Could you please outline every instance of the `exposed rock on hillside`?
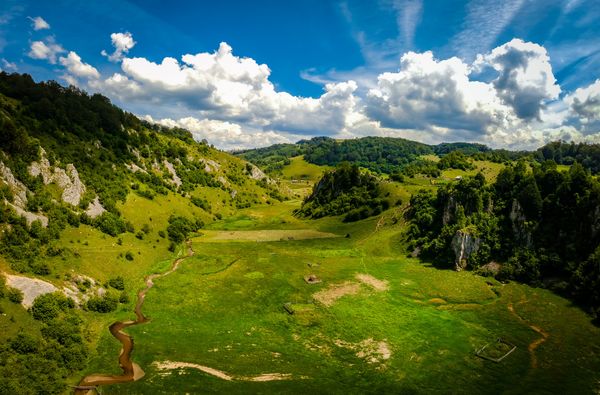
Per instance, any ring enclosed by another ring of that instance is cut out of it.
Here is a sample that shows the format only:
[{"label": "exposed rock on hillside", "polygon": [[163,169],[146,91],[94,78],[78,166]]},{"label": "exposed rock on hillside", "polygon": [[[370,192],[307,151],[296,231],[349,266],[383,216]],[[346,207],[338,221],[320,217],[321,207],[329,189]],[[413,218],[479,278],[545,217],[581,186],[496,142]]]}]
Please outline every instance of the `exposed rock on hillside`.
[{"label": "exposed rock on hillside", "polygon": [[53,183],[57,184],[63,191],[62,196],[63,201],[72,205],[77,206],[86,190],[85,186],[80,179],[77,170],[73,164],[67,164],[66,171],[58,167],[52,167],[47,159],[45,150],[42,147],[40,154],[41,158],[40,162],[33,162],[29,167],[29,173],[35,177],[41,175],[45,185]]},{"label": "exposed rock on hillside", "polygon": [[58,289],[52,284],[42,280],[21,276],[5,274],[7,285],[13,288],[19,289],[23,294],[22,304],[26,309],[32,306],[35,299],[44,294],[56,292]]},{"label": "exposed rock on hillside", "polygon": [[90,202],[85,212],[90,218],[95,218],[99,216],[107,210],[102,206],[102,205],[99,200],[99,196],[96,196],[94,200]]},{"label": "exposed rock on hillside", "polygon": [[467,267],[469,257],[479,249],[480,240],[472,235],[468,229],[462,229],[457,231],[451,242],[452,248],[456,256],[455,267],[457,271],[461,271]]},{"label": "exposed rock on hillside", "polygon": [[9,203],[9,206],[14,209],[19,216],[24,217],[28,225],[30,225],[36,221],[40,221],[43,227],[48,227],[48,219],[45,215],[30,212],[16,205]]},{"label": "exposed rock on hillside", "polygon": [[511,211],[509,215],[510,221],[511,219],[512,228],[515,238],[526,246],[530,246],[532,242],[532,236],[530,231],[526,228],[525,223],[527,219],[525,216],[524,211],[517,199],[513,199]]},{"label": "exposed rock on hillside", "polygon": [[27,194],[28,190],[26,186],[21,182],[15,178],[11,170],[4,163],[0,161],[0,176],[2,177],[2,181],[9,187],[14,196],[14,204],[21,208],[25,208],[27,201]]},{"label": "exposed rock on hillside", "polygon": [[130,171],[134,173],[139,172],[146,174],[147,174],[147,171],[136,164],[134,163],[130,163],[132,164],[127,164],[125,165]]},{"label": "exposed rock on hillside", "polygon": [[165,159],[163,162],[164,165],[172,176],[172,178],[171,182],[178,187],[182,185],[182,181],[181,180],[178,176],[175,170],[174,165]]}]

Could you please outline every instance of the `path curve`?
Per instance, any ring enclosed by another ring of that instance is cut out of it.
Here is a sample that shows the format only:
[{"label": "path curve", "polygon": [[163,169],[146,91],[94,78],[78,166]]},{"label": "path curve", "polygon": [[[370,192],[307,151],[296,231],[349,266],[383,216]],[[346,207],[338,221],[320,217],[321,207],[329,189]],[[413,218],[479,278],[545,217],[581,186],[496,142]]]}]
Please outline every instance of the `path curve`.
[{"label": "path curve", "polygon": [[92,374],[83,378],[75,388],[75,394],[80,395],[89,393],[90,389],[100,385],[104,385],[136,381],[144,376],[144,371],[130,359],[134,346],[134,341],[132,337],[122,331],[129,327],[145,323],[150,320],[142,313],[142,307],[147,293],[154,285],[154,280],[168,275],[176,271],[182,262],[188,258],[194,255],[191,240],[186,240],[187,254],[174,260],[170,269],[164,273],[148,275],[145,279],[145,288],[138,292],[136,305],[134,311],[136,316],[136,320],[122,321],[118,321],[110,325],[109,329],[111,333],[122,345],[118,360],[123,373],[120,375],[114,375]]},{"label": "path curve", "polygon": [[[517,314],[515,310],[512,301],[507,307],[510,312],[521,321],[523,322],[530,328],[541,336],[541,337],[531,342],[528,346],[528,350],[530,354],[531,358],[531,368],[535,370],[538,366],[537,356],[535,351],[540,345],[546,341],[549,336],[549,334],[539,327],[530,323]],[[526,300],[521,300],[518,304],[526,303]]]}]

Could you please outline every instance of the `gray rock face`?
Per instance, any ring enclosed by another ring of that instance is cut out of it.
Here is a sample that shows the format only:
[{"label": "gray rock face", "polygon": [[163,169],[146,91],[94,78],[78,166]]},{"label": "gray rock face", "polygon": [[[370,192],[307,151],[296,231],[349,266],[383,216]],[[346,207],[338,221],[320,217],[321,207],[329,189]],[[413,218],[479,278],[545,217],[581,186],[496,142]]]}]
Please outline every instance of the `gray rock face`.
[{"label": "gray rock face", "polygon": [[443,225],[447,225],[449,223],[454,219],[456,207],[456,204],[453,196],[450,196],[446,203],[444,207],[442,218],[442,221]]},{"label": "gray rock face", "polygon": [[527,247],[531,246],[532,238],[531,232],[525,227],[525,222],[527,219],[524,214],[523,210],[519,202],[515,198],[512,204],[511,211],[509,217],[511,221],[513,233],[514,233],[515,239],[519,241]]},{"label": "gray rock face", "polygon": [[0,176],[2,180],[10,189],[14,196],[14,204],[19,207],[24,209],[27,203],[27,193],[28,189],[23,183],[16,179],[11,170],[4,163],[0,161]]},{"label": "gray rock face", "polygon": [[107,210],[102,206],[102,205],[99,200],[99,196],[96,196],[94,200],[90,202],[85,212],[91,219],[95,218],[99,216]]},{"label": "gray rock face", "polygon": [[461,271],[467,267],[469,257],[479,249],[480,239],[473,236],[468,230],[462,229],[457,231],[452,240],[451,245],[456,257],[455,262],[455,267],[457,271]]},{"label": "gray rock face", "polygon": [[165,166],[172,177],[172,178],[171,182],[178,187],[182,185],[182,181],[181,180],[178,176],[174,167],[174,165],[165,159],[163,162],[164,166]]},{"label": "gray rock face", "polygon": [[56,183],[63,191],[62,196],[63,201],[72,205],[77,206],[86,190],[85,186],[80,179],[77,171],[73,164],[68,164],[65,171],[58,167],[52,167],[46,157],[46,152],[41,148],[41,158],[40,162],[34,162],[30,165],[28,170],[31,175],[35,177],[41,175],[45,185],[52,183]]}]

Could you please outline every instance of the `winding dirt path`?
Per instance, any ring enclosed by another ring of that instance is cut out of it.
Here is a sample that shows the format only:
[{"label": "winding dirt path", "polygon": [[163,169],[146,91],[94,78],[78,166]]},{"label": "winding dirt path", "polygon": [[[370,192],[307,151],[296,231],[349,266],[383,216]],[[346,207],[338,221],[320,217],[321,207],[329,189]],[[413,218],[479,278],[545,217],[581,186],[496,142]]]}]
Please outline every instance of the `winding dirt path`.
[{"label": "winding dirt path", "polygon": [[119,364],[123,372],[121,375],[114,375],[92,374],[83,378],[75,388],[75,395],[87,394],[94,390],[96,386],[136,381],[144,376],[144,371],[130,359],[134,346],[134,342],[132,337],[122,331],[129,327],[145,323],[150,320],[143,315],[142,308],[147,293],[154,285],[154,280],[168,275],[176,271],[182,262],[188,258],[194,255],[191,240],[186,241],[187,250],[187,254],[174,260],[170,269],[164,273],[148,275],[145,279],[145,288],[138,292],[137,302],[134,311],[136,316],[136,320],[122,321],[118,321],[110,325],[109,329],[112,335],[122,344],[122,348],[118,358]]},{"label": "winding dirt path", "polygon": [[[521,317],[515,310],[512,302],[507,305],[509,311],[519,320],[523,322],[530,328],[541,336],[541,337],[535,340],[528,345],[528,350],[530,354],[531,358],[531,368],[535,370],[538,366],[538,362],[535,350],[542,344],[546,341],[549,336],[549,334],[539,327],[528,322]],[[526,303],[526,300],[521,300],[518,304]]]}]

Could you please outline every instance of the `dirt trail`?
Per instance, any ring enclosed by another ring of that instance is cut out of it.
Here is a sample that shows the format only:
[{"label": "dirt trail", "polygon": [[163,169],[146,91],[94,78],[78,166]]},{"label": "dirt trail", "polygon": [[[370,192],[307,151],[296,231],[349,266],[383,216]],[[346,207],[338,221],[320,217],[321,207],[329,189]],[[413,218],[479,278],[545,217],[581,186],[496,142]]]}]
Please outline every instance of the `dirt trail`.
[{"label": "dirt trail", "polygon": [[[539,327],[528,322],[519,315],[515,310],[512,301],[507,307],[510,312],[519,320],[523,322],[532,329],[532,330],[541,335],[541,337],[535,340],[528,345],[528,350],[530,354],[531,358],[531,368],[535,370],[538,366],[538,362],[535,350],[542,344],[546,341],[549,336],[549,334]],[[527,302],[526,300],[522,300],[517,304],[522,304]]]},{"label": "dirt trail", "polygon": [[153,365],[156,369],[163,371],[182,369],[186,368],[191,369],[196,369],[208,374],[226,381],[244,381],[261,382],[276,381],[289,380],[293,379],[292,374],[274,373],[266,373],[255,376],[235,376],[217,369],[193,363],[186,362],[165,361],[161,362],[154,362]]},{"label": "dirt trail", "polygon": [[109,329],[112,335],[123,345],[118,359],[120,366],[124,373],[120,375],[114,375],[92,374],[83,378],[75,389],[75,394],[79,395],[88,394],[91,387],[102,385],[121,383],[133,381],[137,381],[144,376],[144,371],[136,364],[132,362],[131,356],[134,346],[134,342],[132,337],[122,331],[129,327],[145,323],[150,320],[142,313],[142,308],[146,294],[154,285],[154,280],[168,275],[176,271],[182,262],[194,254],[192,247],[191,241],[186,241],[187,250],[187,254],[174,260],[171,269],[163,273],[150,275],[145,278],[146,287],[141,290],[138,294],[137,302],[134,311],[137,318],[133,321],[118,321],[110,325]]}]

